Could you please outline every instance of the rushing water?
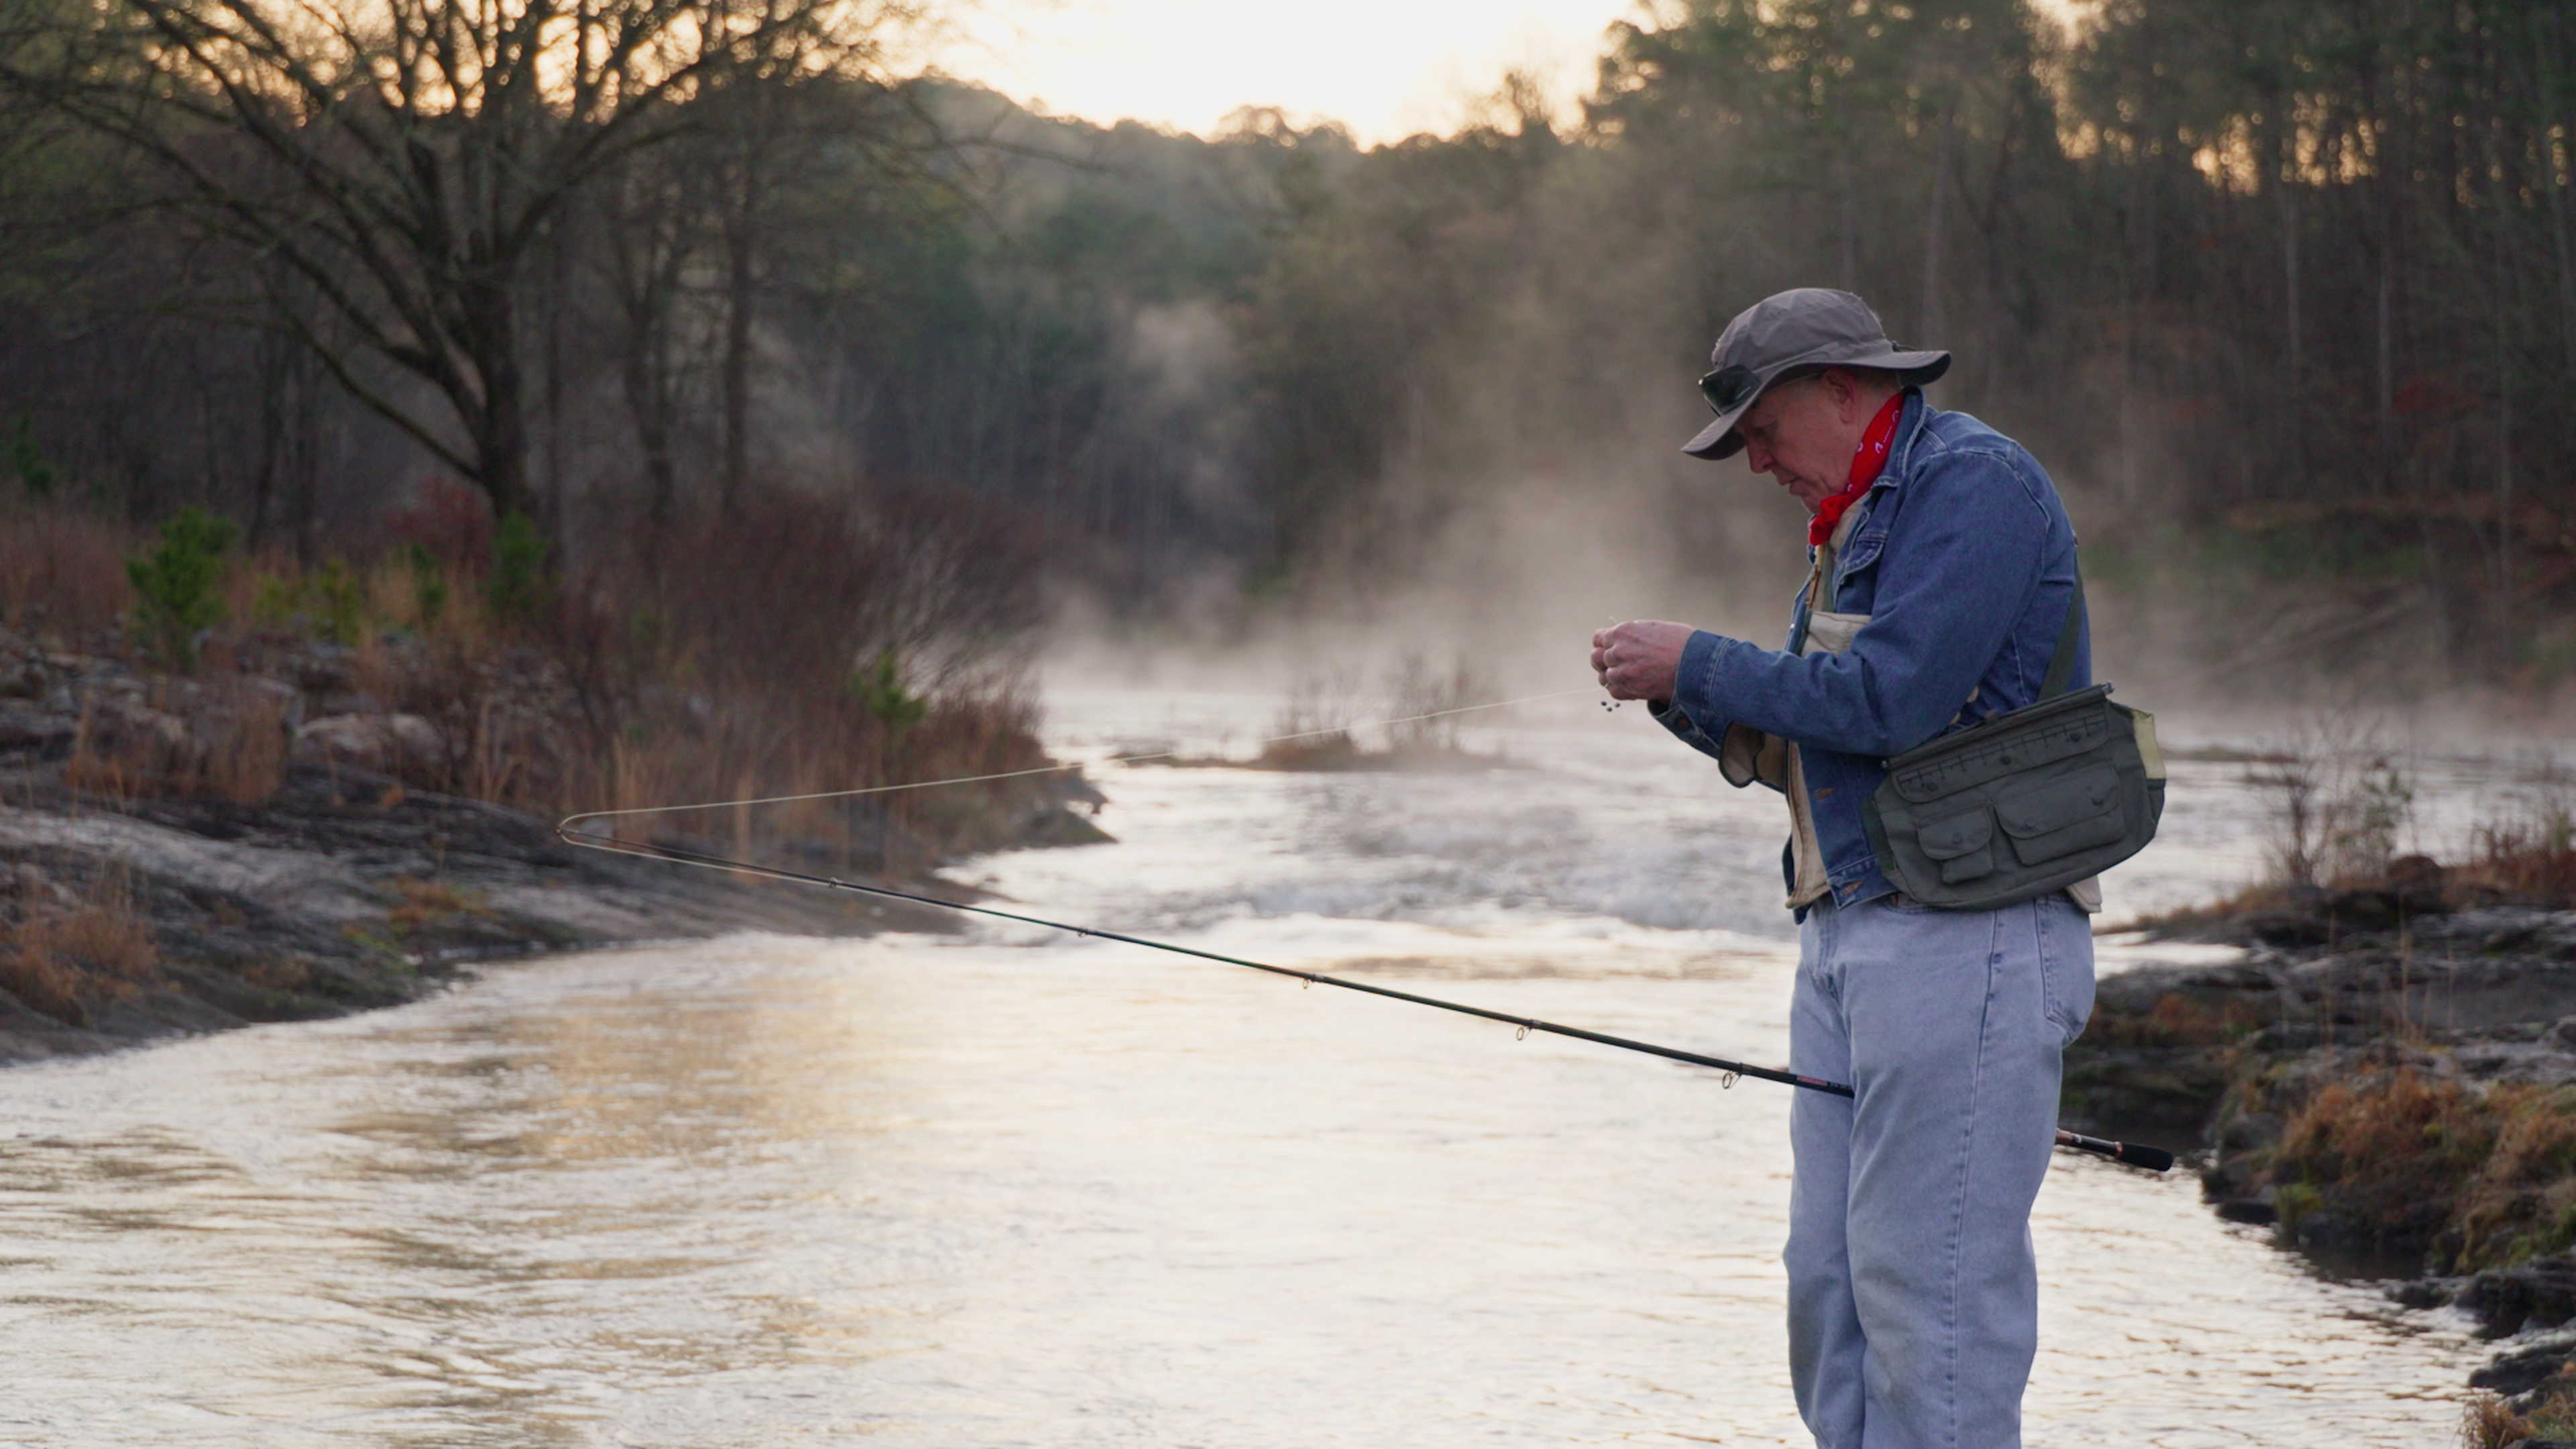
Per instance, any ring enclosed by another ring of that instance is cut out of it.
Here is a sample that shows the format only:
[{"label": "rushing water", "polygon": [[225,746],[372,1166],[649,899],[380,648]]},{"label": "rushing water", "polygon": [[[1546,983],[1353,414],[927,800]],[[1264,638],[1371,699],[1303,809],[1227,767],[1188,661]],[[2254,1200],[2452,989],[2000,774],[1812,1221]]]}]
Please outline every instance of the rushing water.
[{"label": "rushing water", "polygon": [[[0,1287],[6,1306],[0,1440],[45,1444],[781,1446],[869,1438],[900,1446],[1802,1444],[1785,1377],[1779,1261],[1788,1189],[1784,1091],[1553,1038],[1098,941],[980,926],[961,935],[831,943],[758,936],[511,965],[437,1001],[338,1022],[273,1027],[0,1076]],[[1730,791],[1643,720],[1495,733],[1522,765],[1487,774],[1329,776],[1139,767],[1104,774],[1117,845],[992,857],[967,873],[1026,909],[1761,1061],[1783,1056],[1791,947],[1778,903],[1776,798]],[[2207,1212],[2187,1174],[2161,1180],[2061,1154],[2035,1217],[2044,1286],[2043,1347],[2028,1403],[2034,1445],[2423,1445],[2447,1442],[2476,1348],[2455,1316],[2397,1311],[2372,1284],[2334,1282]],[[2162,843],[2114,879],[2113,913],[2200,897],[2253,872],[2257,831],[2239,767],[2183,764]],[[1064,697],[1059,735],[1076,752],[1194,741],[1260,721],[1241,701]],[[2106,970],[2142,955],[2107,942]]]}]

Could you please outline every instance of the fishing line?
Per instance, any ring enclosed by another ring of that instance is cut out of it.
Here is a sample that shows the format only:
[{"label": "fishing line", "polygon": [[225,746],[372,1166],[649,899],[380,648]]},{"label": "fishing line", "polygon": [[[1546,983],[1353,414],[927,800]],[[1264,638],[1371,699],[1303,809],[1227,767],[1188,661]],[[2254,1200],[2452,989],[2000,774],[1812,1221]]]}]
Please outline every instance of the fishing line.
[{"label": "fishing line", "polygon": [[[567,816],[558,826],[559,834],[577,822],[620,817],[711,810],[867,796],[1038,776],[1086,768],[1086,762],[1073,761],[1026,769],[809,793],[709,802],[590,811]],[[1322,728],[1255,739],[1248,743],[1256,746],[1337,735],[1365,729],[1376,729],[1595,693],[1597,686],[1444,709],[1415,715]],[[1094,764],[1134,764],[1181,757],[1178,748],[1158,753],[1114,756]]]},{"label": "fishing line", "polygon": [[[946,909],[1206,960],[1489,1020],[1515,1026],[1518,1038],[1539,1031],[1717,1070],[1725,1087],[1746,1076],[1844,1098],[1857,1097],[1851,1085],[1399,990],[1350,979],[898,889],[735,860],[666,843],[583,836],[568,830],[572,817],[557,826],[558,837],[570,844],[606,852],[817,886]],[[2055,1144],[2158,1172],[2170,1169],[2175,1154],[2160,1148],[2091,1137],[2059,1129]]]}]

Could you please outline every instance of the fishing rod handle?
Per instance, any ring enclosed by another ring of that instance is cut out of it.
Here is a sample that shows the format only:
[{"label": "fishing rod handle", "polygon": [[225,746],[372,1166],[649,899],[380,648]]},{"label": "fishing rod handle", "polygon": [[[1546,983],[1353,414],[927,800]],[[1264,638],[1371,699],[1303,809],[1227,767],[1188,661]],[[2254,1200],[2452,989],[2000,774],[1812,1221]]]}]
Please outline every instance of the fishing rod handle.
[{"label": "fishing rod handle", "polygon": [[2057,1144],[2102,1156],[2150,1171],[2160,1173],[2170,1170],[2177,1160],[2176,1154],[2168,1150],[2144,1144],[2134,1144],[2092,1137],[2060,1129],[2056,1136]]}]

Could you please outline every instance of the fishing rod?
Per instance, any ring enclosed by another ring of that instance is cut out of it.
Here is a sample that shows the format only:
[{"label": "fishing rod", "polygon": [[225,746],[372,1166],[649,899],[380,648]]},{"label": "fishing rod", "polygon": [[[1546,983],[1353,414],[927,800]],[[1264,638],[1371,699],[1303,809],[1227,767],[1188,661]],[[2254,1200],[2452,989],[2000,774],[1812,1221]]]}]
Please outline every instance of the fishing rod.
[{"label": "fishing rod", "polygon": [[[736,860],[672,844],[590,836],[569,828],[584,815],[559,821],[555,833],[568,844],[612,853],[735,872],[941,908],[1211,961],[1479,1018],[1514,1026],[1517,1038],[1540,1032],[1665,1058],[1719,1071],[1722,1086],[1731,1087],[1737,1078],[1750,1077],[1849,1099],[1857,1096],[1851,1085],[1409,992],[1350,979],[878,885]],[[2058,1129],[2055,1144],[2160,1173],[2172,1168],[2176,1155],[2161,1148],[2093,1137]]]}]

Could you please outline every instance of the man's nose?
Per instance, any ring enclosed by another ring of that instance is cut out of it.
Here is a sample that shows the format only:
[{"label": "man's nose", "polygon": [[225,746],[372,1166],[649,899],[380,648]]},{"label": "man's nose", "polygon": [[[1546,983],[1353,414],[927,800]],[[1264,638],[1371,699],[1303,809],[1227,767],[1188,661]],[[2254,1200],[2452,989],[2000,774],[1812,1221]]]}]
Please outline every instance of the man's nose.
[{"label": "man's nose", "polygon": [[1748,467],[1756,474],[1770,473],[1775,460],[1768,450],[1756,441],[1748,439],[1746,449]]}]

